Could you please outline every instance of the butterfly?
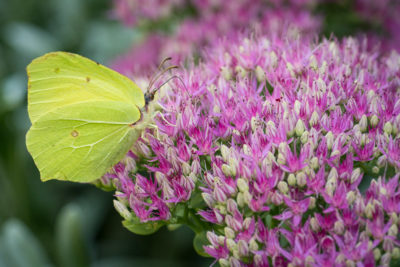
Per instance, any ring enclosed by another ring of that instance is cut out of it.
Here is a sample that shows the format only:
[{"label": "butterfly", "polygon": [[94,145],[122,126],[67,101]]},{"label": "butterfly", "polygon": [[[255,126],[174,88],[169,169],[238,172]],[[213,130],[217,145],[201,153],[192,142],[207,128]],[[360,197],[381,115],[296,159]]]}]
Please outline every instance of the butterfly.
[{"label": "butterfly", "polygon": [[137,125],[141,120],[145,111],[146,102],[151,100],[155,94],[144,94],[138,86],[128,78],[102,65],[80,55],[64,52],[51,52],[35,59],[27,66],[28,82],[28,113],[32,125],[26,135],[26,142],[27,148],[40,172],[41,180],[46,181],[52,179],[65,180],[79,182],[91,182],[101,177],[123,158],[140,135],[141,131]]}]

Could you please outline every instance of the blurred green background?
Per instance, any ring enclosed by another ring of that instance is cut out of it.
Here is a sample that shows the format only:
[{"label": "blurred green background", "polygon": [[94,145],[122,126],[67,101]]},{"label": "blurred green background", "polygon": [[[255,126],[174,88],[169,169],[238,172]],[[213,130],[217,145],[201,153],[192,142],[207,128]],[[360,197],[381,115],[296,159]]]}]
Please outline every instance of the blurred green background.
[{"label": "blurred green background", "polygon": [[134,30],[125,28],[118,22],[110,19],[111,0],[0,0],[0,173],[0,267],[51,266],[73,267],[86,266],[104,267],[109,266],[208,266],[212,260],[202,258],[195,253],[192,247],[193,233],[188,229],[183,227],[173,232],[163,229],[151,236],[138,236],[131,233],[122,226],[120,217],[112,206],[112,193],[104,192],[92,186],[55,181],[41,182],[38,172],[25,148],[25,134],[30,126],[26,109],[26,78],[25,67],[32,59],[50,51],[62,50],[78,53],[104,64],[128,49],[139,36]]}]

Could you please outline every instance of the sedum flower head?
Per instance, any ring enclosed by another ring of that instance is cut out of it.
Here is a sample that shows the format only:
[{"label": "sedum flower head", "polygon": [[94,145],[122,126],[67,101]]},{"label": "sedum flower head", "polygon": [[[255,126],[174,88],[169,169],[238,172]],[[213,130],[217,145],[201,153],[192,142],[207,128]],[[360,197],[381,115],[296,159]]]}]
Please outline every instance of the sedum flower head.
[{"label": "sedum flower head", "polygon": [[399,233],[400,193],[399,179],[400,161],[400,135],[392,129],[389,133],[385,126],[388,122],[399,129],[400,100],[400,55],[394,51],[389,57],[370,50],[362,43],[353,38],[324,40],[319,43],[311,42],[309,38],[237,35],[233,41],[222,41],[207,53],[202,63],[177,71],[178,79],[171,80],[162,90],[158,102],[160,109],[154,116],[154,126],[144,131],[127,158],[102,179],[114,184],[118,191],[118,208],[128,217],[126,209],[121,208],[123,202],[131,214],[142,222],[186,223],[196,231],[206,233],[208,243],[204,245],[204,252],[213,257],[223,266],[267,266],[271,265],[308,266],[354,266],[387,264],[392,257],[397,257],[400,245]]}]

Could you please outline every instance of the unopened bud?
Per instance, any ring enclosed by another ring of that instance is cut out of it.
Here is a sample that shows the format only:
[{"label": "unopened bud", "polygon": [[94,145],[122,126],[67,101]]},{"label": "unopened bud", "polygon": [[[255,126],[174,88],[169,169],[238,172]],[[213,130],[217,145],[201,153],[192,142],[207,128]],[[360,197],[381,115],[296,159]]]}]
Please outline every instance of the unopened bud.
[{"label": "unopened bud", "polygon": [[237,181],[237,186],[240,192],[245,192],[249,190],[249,188],[247,180],[246,180],[243,178],[239,178]]},{"label": "unopened bud", "polygon": [[238,66],[235,67],[235,70],[238,75],[242,78],[246,77],[247,73],[247,72],[243,67],[238,65]]},{"label": "unopened bud", "polygon": [[223,164],[221,167],[222,171],[224,174],[224,175],[228,176],[232,176],[232,172],[230,166],[226,164]]},{"label": "unopened bud", "polygon": [[303,121],[300,119],[299,119],[296,124],[295,129],[296,134],[297,136],[301,136],[304,132],[305,131],[305,127]]},{"label": "unopened bud", "polygon": [[390,122],[386,122],[384,125],[383,129],[385,133],[388,133],[386,134],[391,135],[393,128],[391,123]]},{"label": "unopened bud", "polygon": [[232,78],[232,73],[229,67],[222,67],[221,69],[221,73],[222,77],[226,80],[231,80]]},{"label": "unopened bud", "polygon": [[314,217],[313,216],[310,220],[310,224],[311,228],[314,232],[319,232],[320,230],[320,226],[317,219]]},{"label": "unopened bud", "polygon": [[240,191],[237,195],[237,203],[239,207],[244,207],[245,203],[244,198],[244,194],[241,192]]},{"label": "unopened bud", "polygon": [[334,230],[336,234],[341,235],[343,234],[344,230],[344,225],[342,221],[338,220],[337,220],[334,225]]},{"label": "unopened bud", "polygon": [[287,180],[288,180],[288,184],[291,186],[294,186],[296,183],[296,178],[294,174],[292,173],[290,173]]},{"label": "unopened bud", "polygon": [[300,140],[302,144],[306,144],[308,140],[309,134],[309,132],[308,131],[304,131],[300,138]]},{"label": "unopened bud", "polygon": [[359,168],[355,168],[357,169],[354,169],[351,175],[351,183],[353,183],[358,180],[361,174],[361,169]]},{"label": "unopened bud", "polygon": [[332,132],[330,131],[325,135],[327,143],[327,147],[328,149],[332,149],[332,148],[334,141],[334,137]]},{"label": "unopened bud", "polygon": [[254,238],[252,238],[249,243],[249,247],[250,251],[257,251],[259,248],[258,244]]},{"label": "unopened bud", "polygon": [[218,260],[219,265],[222,267],[230,267],[230,264],[228,260],[223,258],[222,258]]},{"label": "unopened bud", "polygon": [[300,187],[304,187],[307,183],[306,176],[304,172],[298,172],[296,176],[296,181],[298,186]]},{"label": "unopened bud", "polygon": [[226,145],[222,144],[220,147],[221,154],[224,161],[227,162],[228,162],[228,158],[230,154],[230,150]]},{"label": "unopened bud", "polygon": [[286,159],[285,156],[281,153],[278,154],[277,162],[278,164],[283,165],[286,163]]},{"label": "unopened bud", "polygon": [[366,115],[364,114],[363,114],[359,122],[360,131],[365,132],[367,130],[368,124],[368,120]]},{"label": "unopened bud", "polygon": [[246,257],[249,252],[249,248],[247,242],[244,240],[239,240],[238,244],[238,248],[239,256],[242,257]]},{"label": "unopened bud", "polygon": [[364,212],[367,218],[372,219],[374,211],[375,211],[375,208],[373,204],[370,203],[369,202],[365,208]]},{"label": "unopened bud", "polygon": [[278,66],[278,58],[275,52],[273,51],[271,51],[270,54],[270,62],[272,67],[275,68]]},{"label": "unopened bud", "polygon": [[252,155],[252,150],[249,145],[245,144],[243,146],[243,153],[250,156]]},{"label": "unopened bud", "polygon": [[255,74],[258,82],[260,82],[260,83],[265,81],[266,79],[266,74],[264,70],[259,66],[256,66],[255,70]]},{"label": "unopened bud", "polygon": [[235,233],[233,229],[229,227],[225,227],[224,229],[225,237],[229,239],[234,239],[235,237]]},{"label": "unopened bud", "polygon": [[315,208],[316,206],[316,199],[317,198],[313,197],[308,198],[310,199],[309,203],[309,207],[307,208],[310,210]]},{"label": "unopened bud", "polygon": [[381,252],[379,248],[375,248],[373,251],[373,253],[375,261],[378,261],[379,260],[381,256]]},{"label": "unopened bud", "polygon": [[126,206],[121,203],[121,202],[117,200],[113,200],[114,207],[120,215],[121,216],[126,220],[128,220],[132,219],[132,215],[129,211]]},{"label": "unopened bud", "polygon": [[393,236],[396,237],[398,233],[398,228],[396,224],[392,224],[390,228],[389,229],[388,234],[389,236]]},{"label": "unopened bud", "polygon": [[375,128],[378,124],[379,122],[379,118],[375,115],[374,115],[370,118],[370,122],[371,126]]},{"label": "unopened bud", "polygon": [[237,245],[235,241],[233,239],[227,238],[226,241],[227,247],[230,251],[234,251],[232,250],[236,249]]},{"label": "unopened bud", "polygon": [[356,199],[356,195],[355,195],[354,191],[349,191],[346,196],[346,199],[349,204],[349,205],[353,204]]},{"label": "unopened bud", "polygon": [[252,199],[252,195],[249,191],[245,191],[243,194],[245,204],[249,204],[250,203]]},{"label": "unopened bud", "polygon": [[400,249],[399,247],[395,247],[396,248],[393,248],[392,253],[392,257],[395,261],[396,260],[400,258]]},{"label": "unopened bud", "polygon": [[279,185],[277,186],[279,191],[283,194],[286,194],[289,190],[287,183],[285,181],[281,181],[277,184]]},{"label": "unopened bud", "polygon": [[186,162],[182,162],[182,166],[181,164],[182,168],[183,174],[186,176],[190,174],[191,170],[191,166]]},{"label": "unopened bud", "polygon": [[309,123],[311,127],[312,127],[318,124],[319,120],[319,115],[317,111],[314,111],[311,116]]},{"label": "unopened bud", "polygon": [[372,169],[372,171],[374,174],[378,174],[380,170],[378,166],[374,166]]}]

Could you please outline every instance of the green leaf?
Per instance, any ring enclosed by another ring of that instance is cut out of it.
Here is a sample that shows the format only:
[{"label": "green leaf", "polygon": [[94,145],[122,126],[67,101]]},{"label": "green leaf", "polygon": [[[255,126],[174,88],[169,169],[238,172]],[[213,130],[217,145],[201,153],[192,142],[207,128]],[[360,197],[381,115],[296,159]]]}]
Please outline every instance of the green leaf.
[{"label": "green leaf", "polygon": [[0,245],[1,250],[0,255],[1,259],[0,264],[4,263],[7,266],[23,267],[28,266],[51,266],[42,246],[36,238],[26,226],[20,221],[15,219],[11,219],[6,222],[3,227],[1,244]]},{"label": "green leaf", "polygon": [[209,243],[209,242],[206,235],[206,230],[195,235],[195,237],[193,241],[193,245],[196,252],[201,256],[206,257],[210,257],[210,255],[209,255],[205,252],[203,247],[210,244]]},{"label": "green leaf", "polygon": [[82,267],[89,266],[90,258],[87,243],[84,236],[83,227],[84,214],[79,206],[75,204],[70,204],[63,208],[57,220],[56,233],[57,255],[58,253],[59,266],[66,267]]},{"label": "green leaf", "polygon": [[122,221],[123,226],[133,233],[140,235],[149,235],[154,233],[161,227],[166,223],[162,221],[154,221],[143,223],[140,222],[138,218],[134,218],[130,220],[126,220]]}]

